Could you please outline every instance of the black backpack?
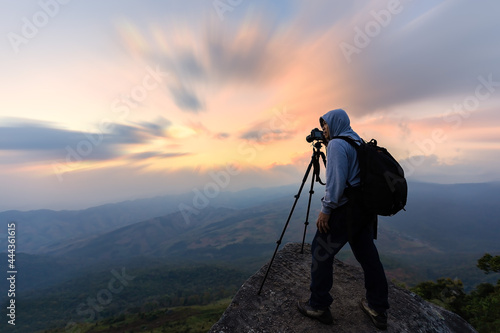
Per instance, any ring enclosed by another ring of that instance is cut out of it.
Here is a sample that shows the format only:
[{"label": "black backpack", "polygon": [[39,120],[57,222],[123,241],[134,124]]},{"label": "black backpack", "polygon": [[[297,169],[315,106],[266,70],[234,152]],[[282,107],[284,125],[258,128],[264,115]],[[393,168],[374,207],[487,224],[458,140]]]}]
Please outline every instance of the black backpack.
[{"label": "black backpack", "polygon": [[368,142],[362,142],[358,145],[352,138],[344,136],[337,136],[332,139],[338,138],[345,140],[355,148],[357,152],[360,170],[361,188],[361,195],[363,203],[366,209],[375,214],[385,216],[391,216],[395,214],[405,207],[407,200],[407,183],[404,176],[404,171],[400,165],[385,148],[377,146],[377,141],[374,139]]}]

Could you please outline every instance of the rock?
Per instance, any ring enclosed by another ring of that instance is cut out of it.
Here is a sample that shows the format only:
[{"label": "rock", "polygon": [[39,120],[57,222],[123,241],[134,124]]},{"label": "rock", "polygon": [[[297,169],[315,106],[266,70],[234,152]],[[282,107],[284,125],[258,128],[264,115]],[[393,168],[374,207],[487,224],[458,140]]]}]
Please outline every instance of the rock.
[{"label": "rock", "polygon": [[[284,246],[277,254],[261,294],[256,295],[269,264],[264,266],[244,283],[218,322],[214,324],[209,333],[220,333],[245,332],[249,333],[308,332],[335,332],[339,333],[378,332],[370,320],[359,307],[358,302],[365,294],[363,273],[361,269],[335,260],[334,265],[334,283],[331,293],[335,300],[330,309],[335,321],[333,325],[326,325],[304,316],[297,311],[296,301],[308,299],[309,293],[311,254],[309,245],[305,245],[304,254],[300,254],[301,244],[291,243]],[[427,302],[415,294],[389,282],[389,301],[391,307],[388,312],[388,332],[458,332],[462,333],[476,332],[472,326],[459,316],[440,307]]]}]

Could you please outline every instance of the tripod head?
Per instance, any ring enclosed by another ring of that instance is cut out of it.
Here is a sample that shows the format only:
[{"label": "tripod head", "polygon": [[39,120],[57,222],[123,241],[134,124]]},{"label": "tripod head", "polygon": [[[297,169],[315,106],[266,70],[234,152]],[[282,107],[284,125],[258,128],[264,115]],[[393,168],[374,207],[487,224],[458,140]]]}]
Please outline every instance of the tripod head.
[{"label": "tripod head", "polygon": [[320,150],[321,149],[323,144],[325,144],[326,147],[326,142],[320,141],[316,141],[313,145],[313,147],[317,149],[318,150]]}]

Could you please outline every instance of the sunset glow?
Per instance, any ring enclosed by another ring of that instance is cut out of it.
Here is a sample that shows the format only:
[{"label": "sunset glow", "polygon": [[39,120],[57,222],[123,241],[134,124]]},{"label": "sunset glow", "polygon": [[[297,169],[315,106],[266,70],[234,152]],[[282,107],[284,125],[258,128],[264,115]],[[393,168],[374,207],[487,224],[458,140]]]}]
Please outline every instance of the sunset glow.
[{"label": "sunset glow", "polygon": [[[318,118],[331,109],[343,108],[350,114],[352,128],[367,140],[375,138],[406,166],[409,179],[440,183],[497,181],[500,164],[500,69],[498,62],[500,54],[498,13],[499,5],[457,1],[399,1],[397,6],[378,0],[349,3],[338,1],[243,1],[221,14],[211,2],[143,1],[113,1],[105,5],[95,2],[73,1],[63,5],[38,28],[33,15],[44,10],[38,1],[2,4],[0,27],[5,37],[1,47],[2,91],[0,118],[1,183],[10,191],[2,194],[1,209],[82,208],[94,204],[172,193],[187,192],[206,183],[210,173],[232,166],[239,168],[226,190],[299,183],[310,157],[311,147],[304,139],[319,123]],[[31,21],[37,32],[26,26]]]}]

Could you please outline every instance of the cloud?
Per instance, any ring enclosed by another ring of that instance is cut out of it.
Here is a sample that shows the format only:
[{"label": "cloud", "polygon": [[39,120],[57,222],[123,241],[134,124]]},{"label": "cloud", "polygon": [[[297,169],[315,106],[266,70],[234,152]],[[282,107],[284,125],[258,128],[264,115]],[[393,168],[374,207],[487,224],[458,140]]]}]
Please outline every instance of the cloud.
[{"label": "cloud", "polygon": [[228,133],[220,132],[222,133],[215,134],[214,138],[222,140],[224,140],[230,137],[231,135]]},{"label": "cloud", "polygon": [[500,150],[490,150],[487,158],[476,153],[472,152],[472,155],[478,159],[474,160],[455,159],[454,163],[445,163],[441,161],[437,155],[430,155],[426,156],[422,155],[416,156],[400,161],[401,165],[404,169],[406,178],[410,180],[439,183],[448,183],[479,182],[487,182],[500,180],[497,170],[500,166],[499,162]]},{"label": "cloud", "polygon": [[215,133],[205,126],[202,122],[198,121],[189,121],[187,124],[188,128],[193,131],[196,135],[196,136],[209,137],[219,140],[223,140],[227,139],[231,137],[231,134],[226,132],[221,132]]},{"label": "cloud", "polygon": [[252,129],[245,132],[239,138],[260,143],[270,143],[274,141],[281,140],[285,140],[290,138],[290,133],[282,130],[278,129],[273,130],[264,128],[260,128],[256,129]]},{"label": "cloud", "polygon": [[[500,49],[493,41],[495,36],[500,34],[500,27],[496,13],[500,11],[500,3],[494,2],[478,6],[477,3],[461,1],[447,1],[438,4],[409,21],[409,15],[415,12],[419,3],[405,3],[400,14],[395,15],[386,27],[382,27],[379,34],[371,38],[367,46],[361,49],[359,54],[354,54],[348,68],[351,74],[345,79],[346,89],[355,111],[359,114],[366,114],[404,104],[435,99],[464,97],[473,93],[478,83],[477,79],[479,75],[487,76],[492,73],[497,82],[500,78],[500,69],[497,64],[500,56]],[[358,22],[351,27],[363,30],[367,27],[367,22]],[[355,33],[351,30],[348,41],[353,45]],[[370,16],[371,22],[376,22],[374,18]],[[374,11],[385,9],[380,7]]]},{"label": "cloud", "polygon": [[180,85],[182,86],[176,87],[171,86],[170,91],[174,100],[176,105],[181,109],[185,111],[188,111],[196,113],[204,109],[203,102],[196,92],[190,89],[190,87],[184,85]]},{"label": "cloud", "polygon": [[140,161],[145,160],[151,158],[158,158],[162,159],[167,158],[172,158],[185,156],[192,155],[189,153],[169,153],[159,152],[149,151],[151,152],[147,152],[137,153],[126,156],[126,159],[131,160]]},{"label": "cloud", "polygon": [[4,121],[8,124],[0,127],[0,151],[17,153],[18,155],[29,154],[33,159],[44,160],[63,158],[69,151],[86,160],[107,160],[115,158],[122,154],[120,148],[125,146],[145,143],[156,137],[164,137],[165,131],[171,124],[167,119],[160,119],[155,123],[145,122],[134,125],[128,125],[113,123],[106,124],[102,130],[91,132],[78,131],[59,128],[53,124],[20,119],[9,118]]},{"label": "cloud", "polygon": [[171,121],[163,117],[159,117],[153,122],[142,122],[138,123],[138,126],[144,129],[149,131],[150,134],[156,136],[161,137],[166,135],[166,130],[173,125]]},{"label": "cloud", "polygon": [[[135,37],[148,45],[148,47],[137,48],[129,44],[129,39],[122,35],[124,46],[128,48],[130,53],[142,52],[141,57],[149,62],[156,63],[170,75],[165,80],[167,89],[177,107],[184,112],[197,113],[206,109],[208,99],[215,93],[226,87],[237,85],[252,86],[256,84],[263,84],[278,78],[281,73],[285,73],[287,66],[293,63],[293,43],[294,37],[290,30],[284,33],[280,27],[273,24],[272,20],[261,14],[249,14],[241,20],[233,23],[230,28],[217,20],[206,20],[201,24],[203,33],[195,34],[192,26],[172,29],[166,28],[161,30],[151,27],[147,28],[134,26]],[[151,40],[161,41],[151,44]]]},{"label": "cloud", "polygon": [[287,128],[284,126],[277,127],[274,121],[266,121],[258,122],[258,123],[243,131],[243,133],[239,136],[241,140],[242,139],[260,143],[268,144],[276,141],[287,140],[292,138],[295,133],[294,127],[290,123],[290,128]]},{"label": "cloud", "polygon": [[46,127],[29,122],[25,124],[20,124],[16,126],[6,127],[0,127],[0,150],[54,150],[61,147],[61,142],[66,142],[73,141],[75,137],[81,136],[81,133],[60,129]]},{"label": "cloud", "polygon": [[273,78],[284,69],[286,64],[292,60],[286,57],[288,47],[292,46],[291,36],[280,34],[279,30],[272,27],[269,21],[263,17],[248,17],[231,31],[215,26],[211,26],[204,41],[207,54],[207,63],[211,78],[215,77],[221,83],[239,82],[244,84],[263,82]]}]

